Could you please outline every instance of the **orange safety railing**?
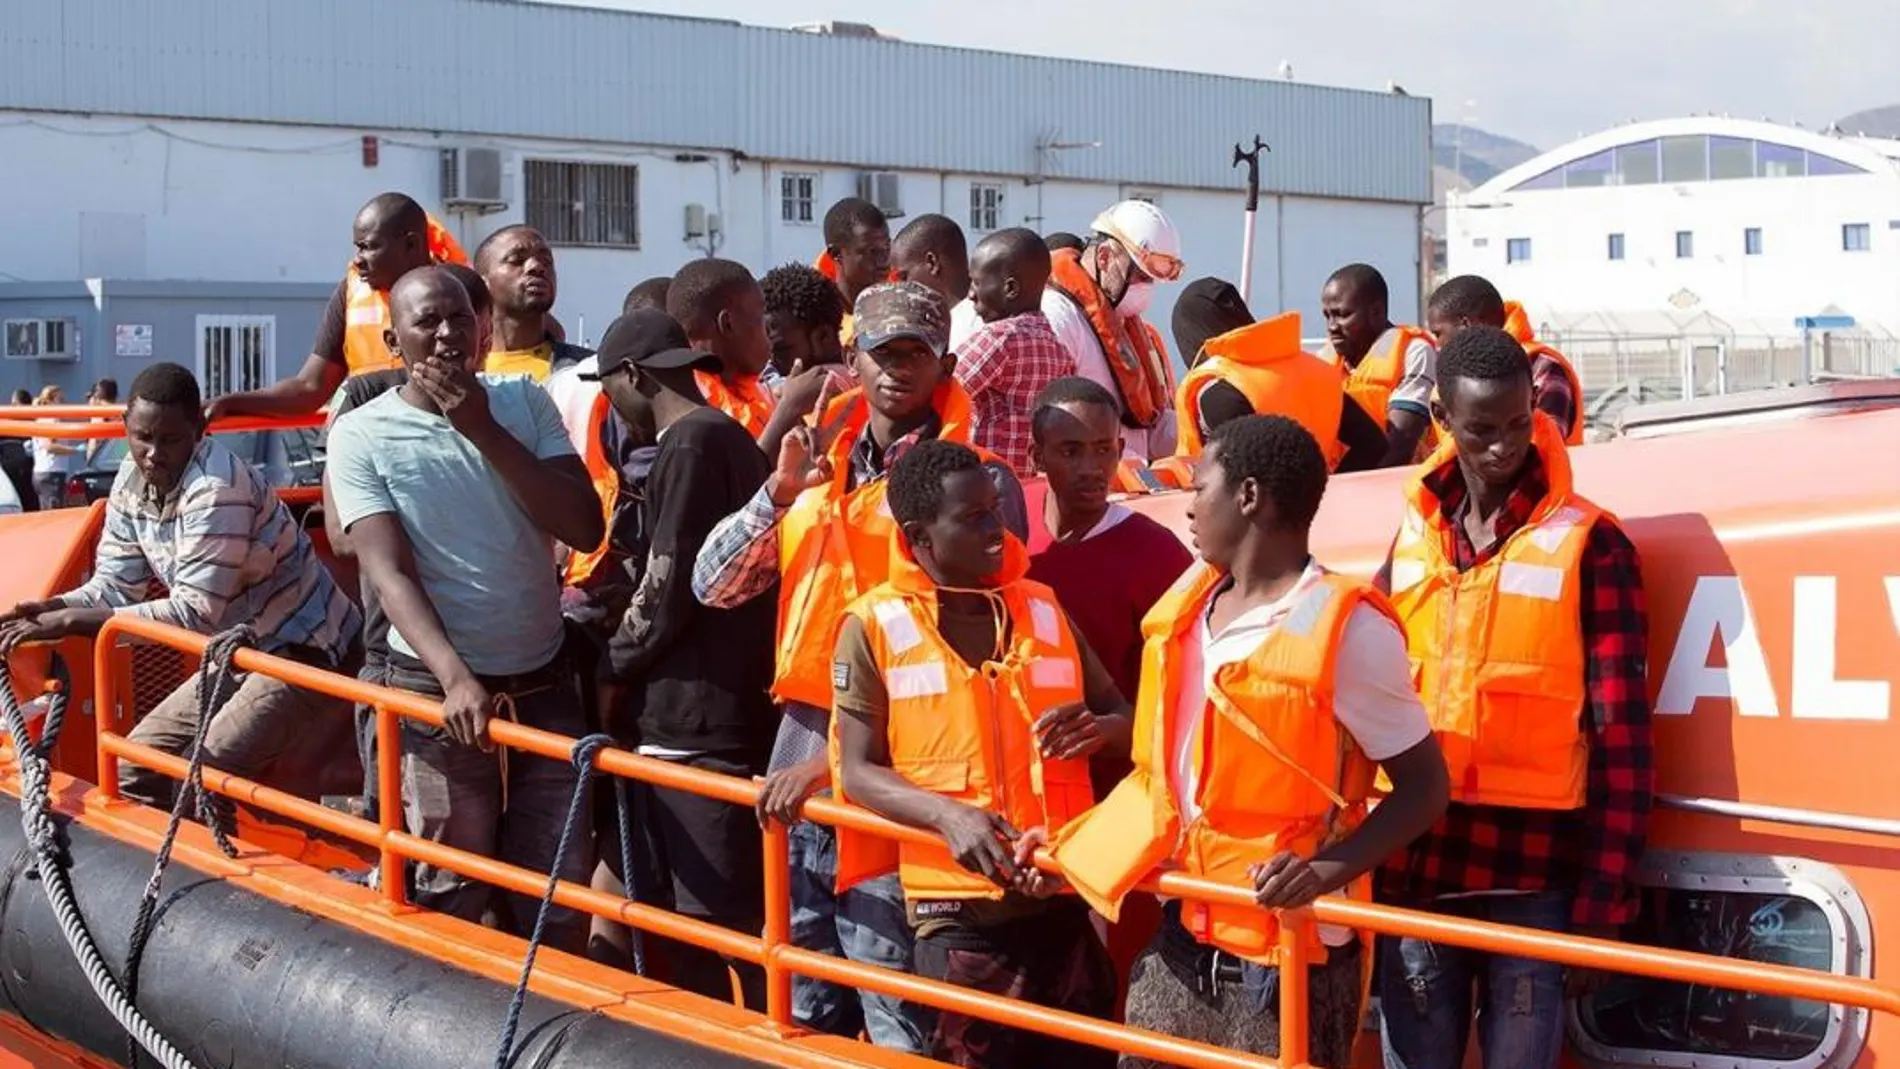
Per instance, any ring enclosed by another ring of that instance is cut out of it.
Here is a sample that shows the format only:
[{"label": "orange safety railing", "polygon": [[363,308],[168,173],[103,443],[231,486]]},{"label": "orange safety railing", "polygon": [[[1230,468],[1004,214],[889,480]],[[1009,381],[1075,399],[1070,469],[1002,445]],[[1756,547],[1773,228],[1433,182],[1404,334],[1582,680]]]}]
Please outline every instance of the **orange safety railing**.
[{"label": "orange safety railing", "polygon": [[[1010,999],[804,950],[790,943],[788,829],[771,821],[764,833],[765,924],[757,937],[563,881],[554,893],[557,904],[761,966],[767,975],[767,1018],[781,1029],[793,1030],[791,983],[797,974],[1190,1069],[1308,1066],[1307,933],[1319,922],[1581,967],[1854,1007],[1900,1016],[1900,990],[1869,979],[1512,927],[1330,897],[1281,915],[1280,1056],[1277,1061]],[[416,909],[404,899],[403,862],[418,861],[533,898],[543,893],[547,875],[419,838],[402,829],[400,806],[384,802],[377,822],[356,818],[252,781],[206,768],[203,782],[216,793],[378,851],[380,892],[394,910]],[[97,787],[109,800],[118,798],[118,762],[127,760],[182,780],[189,762],[128,740],[115,730],[124,701],[111,650],[119,639],[137,638],[202,656],[206,636],[122,614],[104,625],[96,640]],[[400,799],[399,727],[403,719],[442,726],[439,703],[251,650],[238,651],[234,666],[375,710],[379,797]],[[593,759],[598,771],[744,806],[755,805],[759,784],[607,748]],[[839,802],[812,798],[802,808],[805,819],[911,843],[937,843],[936,837]],[[576,740],[496,718],[488,728],[495,745],[552,760],[569,761]],[[1186,900],[1246,907],[1254,904],[1248,889],[1163,872],[1142,887]],[[1045,850],[1035,860],[1043,871],[1057,872]]]},{"label": "orange safety railing", "polygon": [[[123,406],[49,405],[45,406],[0,406],[0,437],[76,439],[103,439],[124,437]],[[329,417],[326,411],[320,410],[305,415],[261,417],[241,416],[217,420],[208,428],[212,433],[282,429],[321,428]]]}]

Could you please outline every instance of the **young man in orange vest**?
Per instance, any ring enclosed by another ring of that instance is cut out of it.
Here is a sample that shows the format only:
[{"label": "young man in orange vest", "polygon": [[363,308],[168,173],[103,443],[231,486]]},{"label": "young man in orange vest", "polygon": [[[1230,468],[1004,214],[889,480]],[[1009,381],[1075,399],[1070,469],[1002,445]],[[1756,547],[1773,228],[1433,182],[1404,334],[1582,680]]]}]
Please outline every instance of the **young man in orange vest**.
[{"label": "young man in orange vest", "polygon": [[[892,520],[886,506],[887,472],[902,455],[927,440],[969,441],[970,401],[951,376],[954,358],[948,353],[948,311],[939,295],[915,282],[871,286],[858,298],[853,359],[860,386],[833,398],[827,388],[818,398],[816,426],[799,425],[783,438],[775,471],[759,494],[713,530],[694,568],[694,592],[704,603],[728,608],[770,593],[778,598],[777,664],[772,691],[784,709],[760,807],[760,818],[793,821],[803,799],[830,784],[825,754],[832,704],[831,656],[845,607],[888,576]],[[901,892],[894,877],[868,881],[841,893],[835,892],[835,842],[829,827],[799,822],[791,827],[793,936],[800,946],[843,954],[853,960],[908,970],[912,936],[903,921]],[[801,1024],[853,1036],[857,1013],[878,1045],[922,1053],[929,1033],[929,1012],[889,998],[802,979],[794,987],[794,1011]],[[1012,532],[1026,532],[1021,485],[1006,465],[992,459],[983,468],[995,484]]]},{"label": "young man in orange vest", "polygon": [[1175,394],[1178,433],[1177,456],[1198,457],[1208,436],[1221,424],[1249,415],[1281,414],[1295,419],[1316,438],[1334,471],[1343,473],[1378,467],[1387,449],[1383,430],[1358,404],[1348,404],[1337,370],[1302,349],[1298,313],[1286,313],[1258,323],[1231,283],[1206,277],[1187,285],[1172,312],[1173,334],[1191,369]]},{"label": "young man in orange vest", "polygon": [[1116,393],[1122,407],[1127,455],[1143,462],[1173,454],[1175,441],[1172,368],[1161,335],[1143,319],[1159,284],[1177,281],[1184,270],[1179,232],[1165,213],[1148,201],[1128,200],[1113,205],[1092,222],[1093,237],[1083,250],[1052,250],[1052,272],[1041,309],[1074,361],[1077,373],[1099,382]]},{"label": "young man in orange vest", "polygon": [[[945,842],[923,848],[839,831],[839,886],[896,868],[916,938],[916,970],[920,976],[1093,1016],[1111,1014],[1117,994],[1113,968],[1081,899],[1051,891],[1043,875],[1015,860],[1023,828],[1060,828],[1093,804],[1089,756],[1103,750],[1126,751],[1129,706],[1059,606],[1051,588],[1025,578],[1028,552],[1004,527],[995,486],[974,449],[941,440],[919,444],[893,467],[888,498],[896,528],[890,577],[846,610],[831,668],[835,708],[831,731],[835,777],[842,796],[900,823],[935,831]],[[962,1014],[941,1012],[930,1053],[957,1066],[978,1067],[1109,1065],[1114,1054],[1001,1027]]]},{"label": "young man in orange vest", "polygon": [[408,196],[390,191],[370,199],[355,217],[352,236],[355,252],[348,271],[324,311],[310,357],[297,374],[262,389],[223,396],[211,402],[207,415],[213,420],[233,415],[292,416],[314,412],[330,400],[347,376],[403,366],[383,339],[391,324],[387,295],[397,280],[410,271],[434,262],[466,263],[468,259],[453,237]]},{"label": "young man in orange vest", "polygon": [[1533,403],[1537,409],[1552,416],[1569,445],[1583,443],[1582,383],[1568,359],[1556,349],[1536,340],[1527,314],[1519,303],[1504,301],[1495,286],[1481,276],[1465,275],[1448,280],[1436,290],[1428,301],[1425,322],[1441,346],[1469,326],[1488,326],[1501,329],[1518,341],[1528,354],[1532,371]]},{"label": "young man in orange vest", "polygon": [[1322,289],[1321,306],[1329,341],[1318,355],[1339,367],[1346,376],[1346,391],[1385,431],[1388,444],[1382,467],[1411,464],[1421,451],[1420,441],[1430,442],[1430,398],[1435,382],[1435,350],[1428,334],[1419,328],[1394,325],[1389,318],[1389,288],[1381,272],[1366,263],[1353,263],[1336,270]]},{"label": "young man in orange vest", "polygon": [[684,329],[693,347],[718,358],[720,370],[696,372],[697,383],[708,404],[732,417],[757,439],[765,430],[774,406],[771,396],[758,379],[770,360],[770,345],[765,332],[763,294],[758,282],[744,266],[731,260],[704,258],[688,262],[674,277],[668,291],[667,311]]},{"label": "young man in orange vest", "polygon": [[[1653,766],[1646,678],[1646,610],[1638,556],[1614,518],[1574,491],[1567,449],[1554,420],[1533,408],[1530,369],[1519,343],[1496,328],[1473,326],[1448,341],[1439,357],[1440,397],[1434,411],[1448,438],[1407,486],[1408,509],[1384,573],[1449,770],[1453,803],[1430,832],[1388,863],[1378,879],[1381,900],[1475,919],[1612,938],[1638,911],[1632,877],[1644,847],[1652,800]],[[1456,1069],[1464,1064],[1475,990],[1483,1063],[1493,1069],[1552,1069],[1561,1055],[1566,978],[1562,965],[1389,937],[1381,941],[1380,996],[1387,1069]]]},{"label": "young man in orange vest", "polygon": [[[1324,460],[1311,436],[1285,416],[1252,416],[1218,427],[1196,471],[1189,526],[1203,564],[1189,571],[1149,613],[1134,736],[1134,771],[1103,803],[1056,836],[1055,857],[1071,884],[1111,919],[1130,890],[1159,866],[1220,882],[1252,885],[1260,911],[1169,901],[1160,933],[1133,970],[1126,1002],[1129,1024],[1267,1056],[1278,1054],[1278,923],[1272,909],[1299,907],[1332,892],[1369,898],[1368,873],[1431,825],[1446,804],[1446,770],[1411,680],[1402,637],[1390,607],[1370,584],[1329,572],[1309,555],[1309,529],[1328,480]],[[1315,1065],[1347,1069],[1358,1024],[1368,952],[1354,932],[1321,925],[1310,946],[1310,1055]],[[1366,813],[1376,766],[1390,774],[1392,795]]]}]

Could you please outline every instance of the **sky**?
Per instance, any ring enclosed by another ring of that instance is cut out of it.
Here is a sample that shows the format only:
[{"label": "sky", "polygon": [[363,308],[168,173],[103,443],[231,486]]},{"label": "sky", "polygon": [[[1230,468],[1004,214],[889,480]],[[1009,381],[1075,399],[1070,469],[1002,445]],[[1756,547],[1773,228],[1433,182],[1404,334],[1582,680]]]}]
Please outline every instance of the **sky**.
[{"label": "sky", "polygon": [[1900,35],[1900,2],[1889,0],[1619,0],[1439,0],[992,0],[582,0],[598,6],[717,18],[770,26],[829,20],[866,22],[908,41],[1270,78],[1289,60],[1296,81],[1384,90],[1389,80],[1412,94],[1433,97],[1435,122],[1461,121],[1547,149],[1621,122],[1705,113],[1801,122],[1813,129],[1861,109],[1900,103],[1900,80],[1890,54]]}]

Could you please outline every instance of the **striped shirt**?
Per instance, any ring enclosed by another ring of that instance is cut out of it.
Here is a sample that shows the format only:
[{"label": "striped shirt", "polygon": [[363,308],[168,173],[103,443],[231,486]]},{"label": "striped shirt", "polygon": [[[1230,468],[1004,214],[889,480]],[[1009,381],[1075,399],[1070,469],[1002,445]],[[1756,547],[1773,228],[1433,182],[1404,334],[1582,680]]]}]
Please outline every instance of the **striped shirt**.
[{"label": "striped shirt", "polygon": [[[162,496],[149,485],[129,457],[123,461],[112,486],[91,579],[59,600],[71,607],[107,607],[205,634],[212,634],[247,623],[258,632],[260,648],[269,653],[293,646],[309,647],[338,665],[361,630],[361,615],[317,557],[311,543],[262,474],[209,437],[200,443],[173,493]],[[165,588],[165,597],[149,600],[154,583]]]}]

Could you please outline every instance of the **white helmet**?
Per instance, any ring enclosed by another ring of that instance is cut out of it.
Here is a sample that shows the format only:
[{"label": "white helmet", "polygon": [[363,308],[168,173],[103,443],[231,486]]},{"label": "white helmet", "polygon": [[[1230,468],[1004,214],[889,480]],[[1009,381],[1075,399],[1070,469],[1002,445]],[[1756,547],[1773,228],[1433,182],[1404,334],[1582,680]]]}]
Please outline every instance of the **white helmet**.
[{"label": "white helmet", "polygon": [[1093,221],[1091,228],[1096,232],[1114,239],[1129,253],[1140,270],[1156,281],[1169,282],[1177,280],[1184,271],[1179,233],[1167,215],[1151,202],[1130,199],[1122,201],[1108,208]]}]

